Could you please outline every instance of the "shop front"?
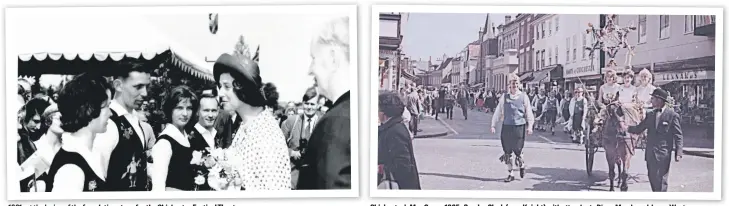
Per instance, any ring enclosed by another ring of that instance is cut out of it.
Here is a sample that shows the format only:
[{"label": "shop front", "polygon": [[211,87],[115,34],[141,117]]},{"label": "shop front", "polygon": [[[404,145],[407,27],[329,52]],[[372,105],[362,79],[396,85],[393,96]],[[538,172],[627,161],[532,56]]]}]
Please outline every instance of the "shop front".
[{"label": "shop front", "polygon": [[591,61],[587,60],[583,60],[576,63],[566,64],[563,70],[564,72],[563,76],[564,80],[563,87],[566,91],[574,91],[575,88],[580,87],[586,88],[590,87],[594,87],[598,86],[601,82],[601,76],[599,66],[599,61],[592,61],[593,65],[590,65]]}]

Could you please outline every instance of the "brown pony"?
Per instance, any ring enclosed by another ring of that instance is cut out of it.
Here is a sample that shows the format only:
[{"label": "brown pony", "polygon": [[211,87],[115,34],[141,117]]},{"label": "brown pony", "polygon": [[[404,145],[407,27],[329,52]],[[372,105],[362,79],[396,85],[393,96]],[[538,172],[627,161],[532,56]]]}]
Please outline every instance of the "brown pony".
[{"label": "brown pony", "polygon": [[601,110],[598,118],[601,120],[602,126],[600,133],[602,145],[605,150],[606,157],[609,168],[610,191],[614,191],[615,167],[617,166],[619,176],[618,181],[621,191],[628,191],[627,181],[631,158],[635,153],[634,149],[637,141],[637,136],[627,132],[627,125],[636,125],[640,120],[640,116],[638,111],[632,106],[622,104],[615,98]]}]

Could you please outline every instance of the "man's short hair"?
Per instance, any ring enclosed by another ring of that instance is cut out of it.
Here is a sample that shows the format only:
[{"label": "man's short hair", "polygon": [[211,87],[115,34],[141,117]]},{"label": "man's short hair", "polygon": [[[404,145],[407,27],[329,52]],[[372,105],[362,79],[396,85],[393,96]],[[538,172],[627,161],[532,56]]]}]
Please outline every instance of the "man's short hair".
[{"label": "man's short hair", "polygon": [[302,98],[302,101],[305,102],[306,102],[312,99],[317,97],[317,95],[318,95],[315,87],[311,87],[307,89]]},{"label": "man's short hair", "polygon": [[151,63],[146,62],[142,62],[142,60],[135,59],[131,59],[127,60],[125,58],[125,60],[120,63],[119,62],[118,68],[116,68],[113,72],[114,79],[125,79],[129,76],[131,72],[137,72],[151,74],[152,70],[153,69],[149,67]]}]

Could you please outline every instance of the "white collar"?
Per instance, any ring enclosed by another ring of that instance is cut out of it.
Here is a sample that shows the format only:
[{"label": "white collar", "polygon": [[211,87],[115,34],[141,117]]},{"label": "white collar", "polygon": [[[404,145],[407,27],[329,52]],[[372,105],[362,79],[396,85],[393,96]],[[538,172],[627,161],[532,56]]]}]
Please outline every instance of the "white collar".
[{"label": "white collar", "polygon": [[208,130],[199,123],[197,123],[194,128],[200,132],[202,134],[211,134],[213,137],[216,133],[217,135],[217,131],[214,126],[213,128],[212,126],[211,130]]},{"label": "white collar", "polygon": [[117,113],[117,115],[122,116],[129,114],[131,114],[129,111],[120,104],[116,101],[118,100],[112,100],[110,104],[109,105],[110,109]]},{"label": "white collar", "polygon": [[162,135],[166,135],[177,141],[180,145],[187,147],[191,147],[190,146],[189,140],[188,140],[186,135],[184,134],[173,125],[169,123],[165,125],[165,129],[159,134]]},{"label": "white collar", "polygon": [[61,137],[62,141],[62,148],[69,152],[73,152],[77,153],[82,156],[82,157],[87,163],[93,171],[100,179],[105,180],[105,176],[103,172],[101,162],[99,158],[99,154],[92,151],[83,145],[79,139],[82,137],[77,137],[70,133],[63,133]]}]

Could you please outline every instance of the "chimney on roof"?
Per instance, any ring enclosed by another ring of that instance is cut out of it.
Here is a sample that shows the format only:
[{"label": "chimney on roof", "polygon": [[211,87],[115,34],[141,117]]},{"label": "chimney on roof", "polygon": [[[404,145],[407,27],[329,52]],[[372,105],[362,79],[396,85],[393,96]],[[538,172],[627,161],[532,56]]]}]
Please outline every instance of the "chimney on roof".
[{"label": "chimney on roof", "polygon": [[504,24],[508,24],[510,22],[512,17],[510,16],[512,15],[507,15],[505,16],[505,20]]}]

